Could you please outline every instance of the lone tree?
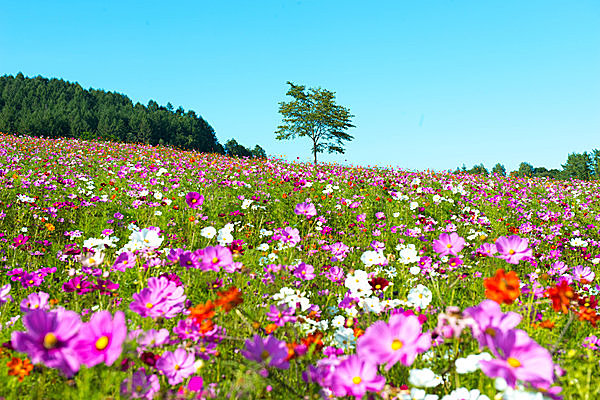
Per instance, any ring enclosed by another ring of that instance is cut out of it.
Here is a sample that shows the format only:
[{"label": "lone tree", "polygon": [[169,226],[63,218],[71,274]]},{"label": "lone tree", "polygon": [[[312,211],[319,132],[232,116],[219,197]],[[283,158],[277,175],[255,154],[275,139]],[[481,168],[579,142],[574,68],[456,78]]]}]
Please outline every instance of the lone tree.
[{"label": "lone tree", "polygon": [[345,132],[348,128],[352,128],[351,118],[355,116],[350,113],[348,108],[335,104],[335,93],[321,88],[310,88],[306,93],[304,85],[296,85],[288,81],[290,88],[286,94],[293,97],[292,101],[279,103],[280,107],[279,111],[283,116],[283,122],[275,133],[278,140],[289,139],[306,136],[312,141],[312,149],[315,165],[317,165],[317,153],[327,152],[344,154],[344,141],[350,141],[354,137]]}]

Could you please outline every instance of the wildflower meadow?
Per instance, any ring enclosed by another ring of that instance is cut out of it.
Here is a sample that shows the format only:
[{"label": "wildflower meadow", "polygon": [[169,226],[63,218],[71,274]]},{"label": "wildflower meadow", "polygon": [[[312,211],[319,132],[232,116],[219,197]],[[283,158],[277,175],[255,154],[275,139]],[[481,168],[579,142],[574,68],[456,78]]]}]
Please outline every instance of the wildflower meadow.
[{"label": "wildflower meadow", "polygon": [[577,399],[600,399],[600,352],[597,273],[600,260],[600,184],[596,181],[570,181],[399,170],[329,164],[292,163],[276,159],[249,159],[130,144],[0,135],[0,255],[3,271],[0,283],[0,394],[3,398],[82,399],[392,399],[404,400]]}]

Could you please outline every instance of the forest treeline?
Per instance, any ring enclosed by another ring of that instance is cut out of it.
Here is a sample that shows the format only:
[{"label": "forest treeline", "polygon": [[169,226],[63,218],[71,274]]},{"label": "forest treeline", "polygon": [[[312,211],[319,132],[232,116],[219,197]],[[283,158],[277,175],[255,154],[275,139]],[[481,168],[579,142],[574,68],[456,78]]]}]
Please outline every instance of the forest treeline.
[{"label": "forest treeline", "polygon": [[228,140],[223,147],[217,140],[214,129],[202,117],[192,110],[185,110],[181,107],[175,109],[170,102],[164,107],[151,99],[146,106],[140,103],[134,104],[126,95],[102,90],[84,89],[77,83],[72,83],[59,79],[48,79],[40,76],[29,78],[20,73],[15,76],[7,75],[0,77],[0,132],[54,138],[59,137],[85,139],[95,139],[176,147],[181,149],[226,154],[233,156],[266,157],[265,151],[258,145],[251,149],[245,147],[233,139]]},{"label": "forest treeline", "polygon": [[[561,165],[561,169],[548,169],[544,167],[535,167],[531,164],[527,162],[521,162],[517,170],[510,172],[510,176],[519,177],[547,177],[557,179],[600,180],[600,150],[594,149],[589,152],[579,153],[572,153],[567,156],[566,163]],[[466,173],[484,175],[497,174],[502,176],[506,176],[507,172],[503,164],[497,163],[489,172],[483,164],[476,165],[469,169],[464,165],[456,170],[455,173]]]}]

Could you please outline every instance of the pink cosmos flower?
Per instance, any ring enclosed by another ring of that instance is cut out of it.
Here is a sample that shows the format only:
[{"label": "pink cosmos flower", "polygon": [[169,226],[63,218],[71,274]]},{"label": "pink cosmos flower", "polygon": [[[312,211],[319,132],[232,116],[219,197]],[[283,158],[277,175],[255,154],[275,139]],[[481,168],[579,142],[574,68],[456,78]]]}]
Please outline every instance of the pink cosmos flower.
[{"label": "pink cosmos flower", "polygon": [[441,257],[448,255],[456,256],[463,249],[465,245],[465,240],[461,237],[455,232],[453,232],[449,235],[446,233],[441,233],[438,240],[433,240],[433,248],[436,253]]},{"label": "pink cosmos flower", "polygon": [[505,379],[508,384],[514,388],[518,380],[529,383],[535,387],[547,389],[554,382],[554,366],[550,352],[529,337],[527,333],[521,330],[514,329],[505,332],[499,331],[494,338],[495,356],[498,358],[487,361],[480,361],[482,371],[488,376],[493,378],[498,377]]},{"label": "pink cosmos flower", "polygon": [[497,249],[500,254],[496,257],[503,259],[511,264],[518,264],[523,258],[532,256],[532,250],[528,248],[528,240],[515,235],[513,235],[508,237],[502,236],[497,239],[495,243]]},{"label": "pink cosmos flower", "polygon": [[79,370],[80,362],[73,346],[74,340],[78,335],[81,322],[79,315],[74,312],[61,309],[49,312],[39,309],[28,312],[22,320],[27,332],[17,331],[12,332],[11,342],[16,351],[28,354],[33,364],[42,363],[48,367],[59,369],[68,376],[72,376]]},{"label": "pink cosmos flower", "polygon": [[222,246],[218,246],[210,247],[210,246],[203,249],[203,253],[201,259],[201,265],[200,269],[204,271],[212,270],[213,271],[219,271],[220,268],[227,266],[233,263],[233,257],[231,251],[227,248]]},{"label": "pink cosmos flower", "polygon": [[5,303],[12,299],[11,295],[9,294],[11,289],[11,284],[9,283],[0,288],[0,305]]},{"label": "pink cosmos flower", "polygon": [[120,356],[122,352],[122,346],[127,334],[127,330],[124,313],[121,310],[116,312],[113,319],[109,311],[99,311],[92,316],[89,322],[83,325],[74,346],[81,362],[88,367],[92,367],[103,362],[110,367]]},{"label": "pink cosmos flower", "polygon": [[286,359],[288,355],[287,347],[285,341],[280,341],[271,335],[264,339],[259,335],[257,334],[250,340],[246,340],[245,345],[245,350],[242,350],[242,355],[246,358],[253,361],[266,364],[268,366],[283,369],[289,369],[289,363]]},{"label": "pink cosmos flower", "polygon": [[395,363],[400,362],[406,366],[410,366],[414,361],[417,354],[426,351],[431,345],[431,337],[429,333],[422,333],[422,327],[416,315],[395,314],[390,317],[388,324],[380,320],[371,325],[357,341],[357,353],[360,357],[377,365],[387,363],[385,370],[389,370]]},{"label": "pink cosmos flower", "polygon": [[304,280],[311,280],[315,278],[314,268],[312,265],[301,262],[295,269],[293,273],[294,276],[299,279]]},{"label": "pink cosmos flower", "polygon": [[178,287],[176,283],[168,280],[166,277],[152,277],[148,279],[148,287],[139,292],[132,295],[133,301],[130,305],[130,309],[143,317],[153,317],[151,318],[163,317],[168,319],[176,316],[183,311],[186,298],[183,287]]},{"label": "pink cosmos flower", "polygon": [[332,389],[336,396],[354,396],[357,400],[362,398],[368,390],[375,392],[382,390],[386,381],[384,377],[378,375],[377,366],[357,355],[351,355],[340,363],[334,370],[332,378]]},{"label": "pink cosmos flower", "polygon": [[185,199],[188,206],[193,209],[197,209],[198,208],[203,204],[204,200],[204,196],[197,192],[190,192],[186,195]]},{"label": "pink cosmos flower", "polygon": [[136,256],[131,252],[124,251],[120,254],[115,261],[112,267],[113,270],[124,272],[126,269],[135,267],[136,262]]},{"label": "pink cosmos flower", "polygon": [[315,207],[312,203],[308,202],[304,202],[296,205],[294,211],[295,215],[303,215],[307,217],[308,219],[317,214],[316,208]]},{"label": "pink cosmos flower", "polygon": [[166,350],[156,363],[156,368],[166,376],[170,385],[176,385],[182,382],[186,378],[194,374],[196,370],[195,363],[195,358],[193,354],[187,352],[184,348],[179,348],[172,352]]},{"label": "pink cosmos flower", "polygon": [[49,294],[41,291],[36,293],[32,293],[22,300],[20,304],[20,310],[25,313],[32,310],[37,309],[48,310],[49,308],[48,299],[49,301]]}]

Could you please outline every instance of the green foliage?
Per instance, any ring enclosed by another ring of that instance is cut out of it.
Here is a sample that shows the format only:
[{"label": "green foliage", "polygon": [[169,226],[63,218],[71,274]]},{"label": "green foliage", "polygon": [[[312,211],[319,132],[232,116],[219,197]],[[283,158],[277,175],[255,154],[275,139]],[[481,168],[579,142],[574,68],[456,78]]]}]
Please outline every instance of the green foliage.
[{"label": "green foliage", "polygon": [[134,105],[128,97],[118,93],[92,89],[86,90],[76,83],[72,83],[57,79],[47,79],[40,76],[28,79],[20,73],[15,77],[8,75],[0,77],[0,132],[24,134],[54,138],[61,137],[73,137],[81,139],[96,139],[149,144],[154,145],[161,144],[205,152],[223,153],[223,148],[218,142],[213,129],[204,119],[191,110],[186,112],[180,107],[175,111],[169,102],[165,108],[152,100],[145,106],[139,103]]},{"label": "green foliage", "polygon": [[283,117],[283,122],[275,133],[278,140],[286,140],[306,136],[311,140],[315,166],[317,162],[317,153],[327,152],[345,154],[344,143],[354,138],[344,131],[355,126],[350,122],[353,116],[347,108],[335,104],[335,93],[321,88],[310,88],[307,93],[304,85],[296,85],[288,81],[290,88],[286,94],[293,97],[293,101],[279,103],[280,107],[279,111]]},{"label": "green foliage", "polygon": [[593,173],[592,164],[592,159],[590,155],[586,152],[582,153],[584,154],[574,153],[569,154],[567,160],[566,164],[562,165],[563,169],[563,176],[566,178],[573,178],[583,180],[588,180],[592,177]]},{"label": "green foliage", "polygon": [[525,162],[521,162],[519,166],[519,168],[516,173],[516,176],[521,177],[532,177],[534,173],[534,167],[529,163]]},{"label": "green foliage", "polygon": [[503,164],[497,163],[492,169],[491,173],[500,176],[506,176],[506,169]]},{"label": "green foliage", "polygon": [[466,171],[470,174],[482,175],[487,176],[489,175],[488,171],[483,164],[478,164],[480,165],[474,165],[470,170]]}]

